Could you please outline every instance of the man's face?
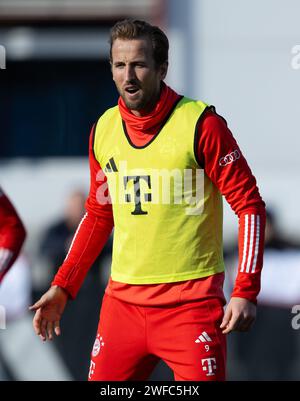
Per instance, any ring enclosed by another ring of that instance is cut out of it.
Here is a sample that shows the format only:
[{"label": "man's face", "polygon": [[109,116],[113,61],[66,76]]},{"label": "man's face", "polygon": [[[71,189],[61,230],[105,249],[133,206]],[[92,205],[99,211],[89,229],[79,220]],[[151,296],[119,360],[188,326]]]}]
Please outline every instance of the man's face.
[{"label": "man's face", "polygon": [[167,70],[167,62],[161,66],[156,67],[152,52],[152,47],[149,39],[145,38],[128,40],[116,39],[112,46],[112,75],[117,88],[127,107],[136,115],[141,115],[141,110],[145,113],[151,111],[159,97],[160,91],[160,83],[165,77]]}]

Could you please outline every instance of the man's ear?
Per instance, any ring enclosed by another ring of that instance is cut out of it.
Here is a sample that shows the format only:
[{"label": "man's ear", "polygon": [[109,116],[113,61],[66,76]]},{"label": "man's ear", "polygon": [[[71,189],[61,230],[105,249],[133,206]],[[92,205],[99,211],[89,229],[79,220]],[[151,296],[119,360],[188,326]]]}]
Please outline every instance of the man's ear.
[{"label": "man's ear", "polygon": [[111,59],[109,62],[110,66],[111,74],[112,72],[112,78],[114,82],[113,71],[113,64]]},{"label": "man's ear", "polygon": [[164,62],[160,67],[161,71],[161,80],[164,80],[167,74],[168,68],[168,61]]}]

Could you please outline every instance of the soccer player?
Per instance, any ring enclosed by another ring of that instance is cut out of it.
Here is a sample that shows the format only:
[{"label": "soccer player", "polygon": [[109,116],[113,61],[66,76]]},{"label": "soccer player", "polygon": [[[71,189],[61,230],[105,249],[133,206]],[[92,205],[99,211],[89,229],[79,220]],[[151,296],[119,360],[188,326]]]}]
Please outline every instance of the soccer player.
[{"label": "soccer player", "polygon": [[[111,47],[110,58],[113,79],[120,95],[118,105],[106,111],[92,128],[89,150],[91,182],[86,207],[87,211],[78,228],[66,258],[55,277],[49,290],[30,308],[36,311],[33,322],[35,331],[44,341],[60,334],[60,320],[68,299],[74,299],[89,268],[103,247],[114,227],[113,261],[111,275],[103,298],[98,329],[91,357],[89,380],[146,380],[160,359],[164,360],[174,372],[175,380],[225,380],[226,352],[226,335],[234,330],[245,331],[251,327],[256,315],[256,299],[260,289],[260,278],[263,260],[265,205],[260,195],[253,175],[225,120],[217,114],[214,107],[178,94],[164,83],[168,67],[168,38],[159,28],[138,20],[119,21],[112,29],[110,39]],[[234,290],[224,313],[223,308],[225,301],[223,292],[224,270],[222,243],[222,194],[239,218],[239,246],[240,258]]]},{"label": "soccer player", "polygon": [[17,212],[9,199],[0,187],[0,284],[8,270],[12,266],[18,255],[24,242],[26,236],[26,232],[23,224]]}]

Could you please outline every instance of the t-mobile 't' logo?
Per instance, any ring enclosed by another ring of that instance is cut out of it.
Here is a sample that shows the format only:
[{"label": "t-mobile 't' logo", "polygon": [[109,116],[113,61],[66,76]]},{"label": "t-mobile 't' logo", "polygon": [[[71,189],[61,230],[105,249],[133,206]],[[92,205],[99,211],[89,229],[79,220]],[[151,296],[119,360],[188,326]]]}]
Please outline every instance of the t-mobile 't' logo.
[{"label": "t-mobile 't' logo", "polygon": [[[143,210],[142,211],[141,200],[141,187],[140,183],[141,181],[145,181],[148,188],[151,189],[151,185],[150,176],[146,175],[143,175],[139,176],[124,176],[124,186],[125,190],[126,190],[128,182],[133,180],[134,190],[134,199],[135,208],[133,212],[130,213],[133,215],[144,215],[149,213]],[[151,202],[152,198],[151,193],[144,193],[144,201],[147,202]],[[131,202],[132,198],[130,194],[125,194],[125,201],[127,202]]]},{"label": "t-mobile 't' logo", "polygon": [[206,358],[201,360],[202,366],[203,371],[207,371],[208,372],[206,375],[206,376],[210,376],[215,375],[214,370],[216,370],[217,367],[216,362],[216,358]]}]

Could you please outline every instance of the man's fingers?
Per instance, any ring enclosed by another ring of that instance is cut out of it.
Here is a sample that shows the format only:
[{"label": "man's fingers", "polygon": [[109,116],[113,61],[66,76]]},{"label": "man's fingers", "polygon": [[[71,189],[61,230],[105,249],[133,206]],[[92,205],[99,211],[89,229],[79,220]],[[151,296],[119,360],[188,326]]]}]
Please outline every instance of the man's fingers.
[{"label": "man's fingers", "polygon": [[40,336],[43,341],[50,340],[54,339],[55,335],[59,336],[61,334],[60,325],[59,321],[62,313],[66,305],[68,298],[67,293],[58,287],[51,287],[38,301],[29,307],[29,310],[36,311],[33,320],[33,324],[36,334]]},{"label": "man's fingers", "polygon": [[46,329],[47,331],[48,339],[51,340],[53,339],[53,322],[49,321],[48,321],[47,325],[47,329]]},{"label": "man's fingers", "polygon": [[61,334],[60,325],[59,321],[55,321],[54,324],[54,331],[57,336],[59,336]]},{"label": "man's fingers", "polygon": [[221,329],[225,328],[228,324],[230,320],[229,318],[224,319],[226,318],[224,318],[220,326]]},{"label": "man's fingers", "polygon": [[242,315],[235,315],[237,316],[233,316],[227,328],[222,332],[225,334],[227,334],[232,331],[237,331],[241,332],[248,331],[251,327],[254,321],[254,318],[251,316],[246,317],[246,318]]},{"label": "man's fingers", "polygon": [[230,320],[225,329],[225,330],[222,331],[223,334],[227,334],[232,331],[237,329],[235,328],[238,327],[241,317],[242,316],[236,315],[232,315]]},{"label": "man's fingers", "polygon": [[220,328],[223,329],[222,334],[227,334],[232,331],[246,331],[250,329],[255,320],[256,314],[256,306],[252,303],[246,299],[237,297],[232,297],[226,309],[224,317]]},{"label": "man's fingers", "polygon": [[33,324],[34,330],[37,335],[40,335],[41,331],[40,327],[41,321],[41,311],[39,308],[35,314],[34,318],[33,319]]},{"label": "man's fingers", "polygon": [[229,324],[232,314],[231,309],[229,308],[227,308],[224,315],[222,322],[220,326],[221,329],[225,328]]},{"label": "man's fingers", "polygon": [[47,336],[46,332],[47,326],[47,320],[43,319],[42,318],[40,326],[41,328],[41,339],[44,341],[46,341]]}]

